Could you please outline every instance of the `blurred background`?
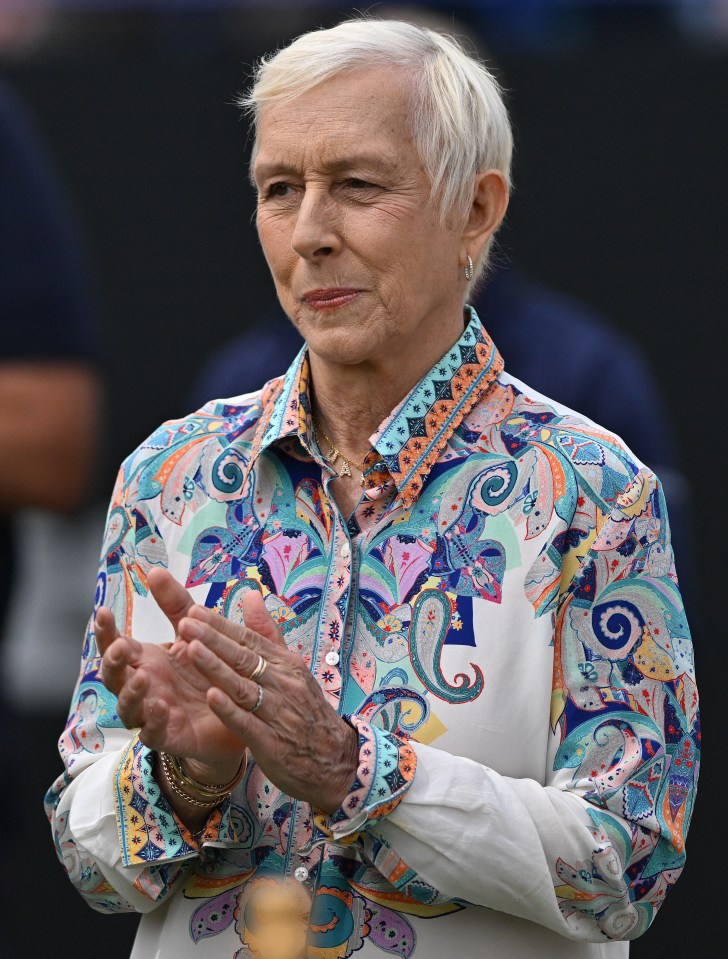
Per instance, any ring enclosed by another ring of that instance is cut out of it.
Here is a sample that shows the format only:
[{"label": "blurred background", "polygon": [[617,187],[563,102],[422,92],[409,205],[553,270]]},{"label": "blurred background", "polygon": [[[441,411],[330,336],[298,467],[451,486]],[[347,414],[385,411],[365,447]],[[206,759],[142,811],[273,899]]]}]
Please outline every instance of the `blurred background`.
[{"label": "blurred background", "polygon": [[[274,294],[253,228],[254,197],[247,181],[248,131],[233,102],[257,57],[315,26],[330,26],[358,8],[346,4],[277,0],[0,0],[0,607],[4,724],[2,806],[6,857],[1,879],[6,916],[0,924],[0,945],[13,944],[23,956],[129,956],[137,918],[98,916],[82,903],[56,862],[41,797],[62,767],[55,751],[77,670],[83,626],[91,608],[105,509],[119,463],[160,421],[190,412],[203,383],[216,382],[213,356],[230,340],[275,314]],[[599,422],[611,429],[609,403],[622,401],[625,439],[662,476],[676,521],[677,567],[688,597],[708,739],[685,873],[649,934],[632,945],[632,957],[649,957],[694,945],[699,956],[719,955],[720,916],[706,890],[720,838],[721,797],[725,795],[725,734],[719,733],[719,685],[727,667],[722,613],[725,523],[716,501],[726,467],[719,413],[726,403],[728,162],[728,0],[474,0],[420,5],[487,53],[506,88],[516,136],[515,191],[497,256],[500,267],[516,265],[553,314],[563,308],[575,321],[562,337],[564,389],[586,378],[606,406]],[[623,398],[617,370],[630,362],[645,371],[646,395]],[[598,362],[579,366],[579,320],[600,330]],[[634,428],[659,403],[659,444],[649,459]],[[507,341],[524,338],[516,321],[495,337],[510,368]],[[385,15],[396,5],[381,1],[358,9]]]}]

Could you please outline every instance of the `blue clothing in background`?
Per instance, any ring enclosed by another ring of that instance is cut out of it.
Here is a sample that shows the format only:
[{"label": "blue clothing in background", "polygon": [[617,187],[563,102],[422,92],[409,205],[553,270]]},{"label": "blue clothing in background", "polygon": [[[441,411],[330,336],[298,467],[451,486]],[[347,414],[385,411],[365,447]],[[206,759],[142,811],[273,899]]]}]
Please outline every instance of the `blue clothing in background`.
[{"label": "blue clothing in background", "polygon": [[6,87],[0,87],[0,362],[15,359],[98,360],[99,352],[96,305],[90,282],[90,273],[76,216],[52,159],[20,100]]}]

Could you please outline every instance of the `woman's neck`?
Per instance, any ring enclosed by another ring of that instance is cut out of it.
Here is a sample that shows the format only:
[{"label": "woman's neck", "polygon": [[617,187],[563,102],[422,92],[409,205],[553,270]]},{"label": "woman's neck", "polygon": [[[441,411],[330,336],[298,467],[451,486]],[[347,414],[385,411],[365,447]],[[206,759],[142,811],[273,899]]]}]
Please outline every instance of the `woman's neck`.
[{"label": "woman's neck", "polygon": [[315,417],[330,443],[347,457],[360,463],[370,450],[369,438],[402,398],[401,387],[397,390],[389,388],[377,377],[357,375],[344,368],[331,375],[332,371],[325,366],[317,368],[315,358],[311,357],[313,393],[313,411]]},{"label": "woman's neck", "polygon": [[424,337],[416,349],[394,350],[386,357],[355,364],[336,363],[309,351],[311,374],[313,413],[331,443],[349,459],[361,462],[370,449],[369,439],[382,422],[420,381],[461,335],[461,330],[451,328],[428,342]]},{"label": "woman's neck", "polygon": [[315,356],[311,355],[314,427],[320,451],[339,475],[330,482],[329,491],[346,521],[357,506],[363,491],[363,461],[371,448],[370,437],[402,398],[401,387],[396,392],[378,377],[364,376],[347,367],[340,367],[335,373],[325,364],[317,364]]}]

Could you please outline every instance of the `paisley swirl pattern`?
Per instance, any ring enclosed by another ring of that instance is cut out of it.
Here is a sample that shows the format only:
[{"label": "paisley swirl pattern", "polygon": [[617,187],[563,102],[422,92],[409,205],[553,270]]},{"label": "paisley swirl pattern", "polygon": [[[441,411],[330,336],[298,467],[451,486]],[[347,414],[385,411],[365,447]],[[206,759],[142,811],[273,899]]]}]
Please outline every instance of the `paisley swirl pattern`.
[{"label": "paisley swirl pattern", "polygon": [[596,641],[595,646],[608,658],[622,659],[628,654],[641,637],[643,624],[641,612],[632,604],[612,604],[606,601],[593,607],[591,616],[593,633]]},{"label": "paisley swirl pattern", "polygon": [[489,515],[493,515],[507,508],[509,497],[516,487],[518,476],[518,468],[510,459],[499,464],[491,466],[484,470],[473,485],[470,495],[470,504],[474,510]]},{"label": "paisley swirl pattern", "polygon": [[427,720],[430,709],[427,697],[408,687],[396,685],[387,685],[394,677],[394,671],[383,679],[383,688],[369,695],[362,703],[357,714],[369,722],[374,722],[386,730],[397,730],[407,735],[412,735]]},{"label": "paisley swirl pattern", "polygon": [[466,674],[456,674],[454,683],[448,683],[441,670],[440,659],[452,612],[450,602],[440,590],[427,590],[420,595],[414,609],[410,634],[410,654],[414,670],[427,689],[435,695],[449,702],[468,702],[478,697],[483,690],[483,674],[477,665],[471,663],[476,677],[471,680]]},{"label": "paisley swirl pattern", "polygon": [[226,448],[216,459],[211,469],[211,477],[214,487],[221,492],[226,493],[240,490],[244,474],[245,460],[238,451],[233,448]]}]

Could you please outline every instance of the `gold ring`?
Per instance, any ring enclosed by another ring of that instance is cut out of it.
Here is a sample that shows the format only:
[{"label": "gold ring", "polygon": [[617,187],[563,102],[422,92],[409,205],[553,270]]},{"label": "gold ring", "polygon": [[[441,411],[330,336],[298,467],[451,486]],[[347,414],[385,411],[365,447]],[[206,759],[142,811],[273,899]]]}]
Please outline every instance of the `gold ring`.
[{"label": "gold ring", "polygon": [[252,681],[256,681],[260,679],[268,666],[268,662],[259,653],[258,663],[254,671],[248,678]]}]

